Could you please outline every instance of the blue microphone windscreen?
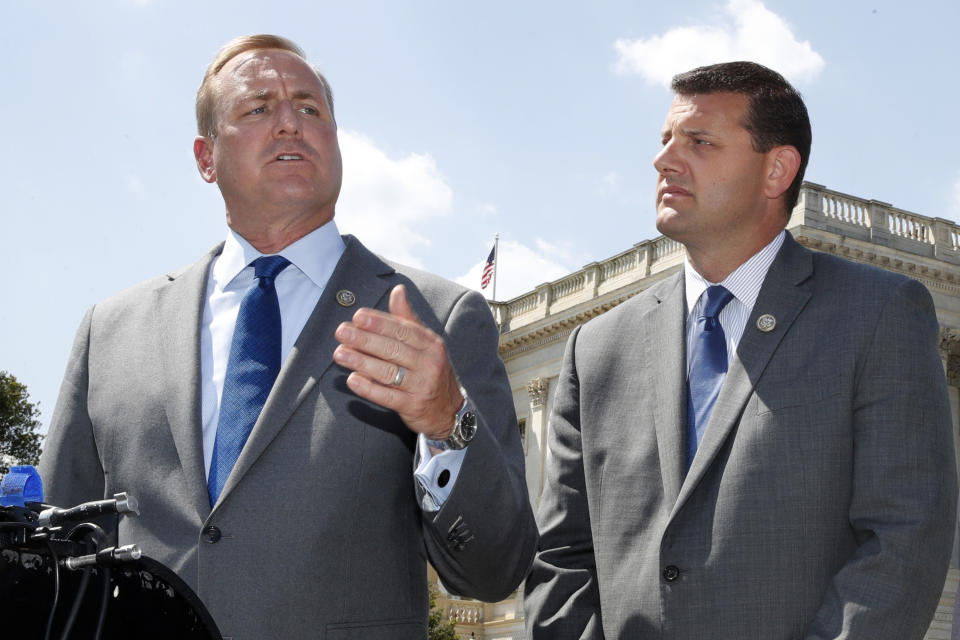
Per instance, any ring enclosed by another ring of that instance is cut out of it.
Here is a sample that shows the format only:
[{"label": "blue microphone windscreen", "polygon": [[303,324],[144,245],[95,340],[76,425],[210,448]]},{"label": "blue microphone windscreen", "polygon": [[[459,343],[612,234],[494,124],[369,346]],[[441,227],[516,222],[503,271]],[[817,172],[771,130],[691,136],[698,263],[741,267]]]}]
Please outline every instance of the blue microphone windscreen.
[{"label": "blue microphone windscreen", "polygon": [[25,502],[43,502],[44,497],[41,477],[35,467],[28,465],[10,467],[10,471],[0,481],[0,506],[25,506]]}]

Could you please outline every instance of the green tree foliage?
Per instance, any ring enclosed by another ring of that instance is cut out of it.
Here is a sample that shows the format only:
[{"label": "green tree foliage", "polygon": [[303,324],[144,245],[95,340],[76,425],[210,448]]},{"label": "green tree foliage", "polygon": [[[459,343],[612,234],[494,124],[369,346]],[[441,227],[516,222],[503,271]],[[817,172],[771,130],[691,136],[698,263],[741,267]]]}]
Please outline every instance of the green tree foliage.
[{"label": "green tree foliage", "polygon": [[429,604],[430,608],[428,622],[428,640],[459,640],[455,630],[455,624],[453,621],[444,619],[443,612],[438,608],[436,603],[437,597],[437,591],[431,584],[429,596]]},{"label": "green tree foliage", "polygon": [[40,423],[38,419],[40,414],[36,405],[30,402],[26,386],[22,384],[11,374],[5,371],[0,371],[0,475],[9,472],[8,465],[23,464],[37,465],[41,449],[41,437],[39,433]]}]

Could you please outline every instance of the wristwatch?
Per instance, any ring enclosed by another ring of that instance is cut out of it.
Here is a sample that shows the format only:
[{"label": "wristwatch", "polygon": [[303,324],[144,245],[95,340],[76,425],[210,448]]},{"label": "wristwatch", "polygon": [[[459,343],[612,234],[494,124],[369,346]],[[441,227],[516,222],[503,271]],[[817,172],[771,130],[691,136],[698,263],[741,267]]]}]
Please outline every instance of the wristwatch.
[{"label": "wristwatch", "polygon": [[442,450],[460,450],[465,448],[475,437],[478,425],[476,413],[465,391],[461,387],[461,392],[464,398],[464,402],[454,419],[453,430],[445,440],[427,440],[428,445]]}]

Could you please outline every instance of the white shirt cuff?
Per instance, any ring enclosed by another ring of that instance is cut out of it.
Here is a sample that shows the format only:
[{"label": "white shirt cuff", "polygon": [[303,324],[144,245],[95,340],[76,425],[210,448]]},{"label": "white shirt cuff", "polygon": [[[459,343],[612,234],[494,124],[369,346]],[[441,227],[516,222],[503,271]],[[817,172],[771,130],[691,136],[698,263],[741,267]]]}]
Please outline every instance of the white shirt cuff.
[{"label": "white shirt cuff", "polygon": [[421,433],[418,437],[418,450],[420,461],[414,473],[416,479],[424,493],[421,506],[425,511],[434,512],[439,510],[448,498],[456,482],[466,452],[466,448],[458,450],[447,450],[435,455],[431,452],[425,436]]}]

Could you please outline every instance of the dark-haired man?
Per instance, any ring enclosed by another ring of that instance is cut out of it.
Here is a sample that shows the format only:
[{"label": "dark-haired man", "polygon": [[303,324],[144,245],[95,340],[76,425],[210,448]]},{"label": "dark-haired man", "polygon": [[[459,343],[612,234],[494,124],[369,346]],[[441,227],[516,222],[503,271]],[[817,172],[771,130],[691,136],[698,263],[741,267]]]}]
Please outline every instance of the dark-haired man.
[{"label": "dark-haired man", "polygon": [[937,323],[930,294],[917,281],[803,249],[784,229],[796,200],[810,149],[810,124],[801,97],[780,75],[755,63],[735,62],[696,69],[673,78],[674,97],[662,133],[662,149],[657,156],[657,228],[686,247],[684,270],[574,332],[568,344],[554,400],[544,489],[539,508],[540,549],[526,588],[527,625],[531,639],[601,638],[730,639],[921,638],[936,607],[950,556],[957,491],[949,410],[942,367],[936,347]]},{"label": "dark-haired man", "polygon": [[329,86],[291,41],[267,35],[239,38],[225,45],[208,70],[197,96],[198,134],[193,147],[201,177],[219,187],[227,209],[228,239],[192,266],[133,288],[97,305],[83,318],[40,463],[50,502],[67,506],[126,490],[140,499],[141,516],[121,521],[120,543],[137,543],[145,553],[173,568],[201,597],[226,638],[260,640],[302,638],[425,638],[427,622],[427,559],[453,591],[487,600],[502,599],[520,583],[532,559],[537,533],[528,501],[510,386],[497,353],[498,333],[483,297],[437,277],[380,260],[354,238],[338,234],[333,218],[341,181],[341,160]]}]

